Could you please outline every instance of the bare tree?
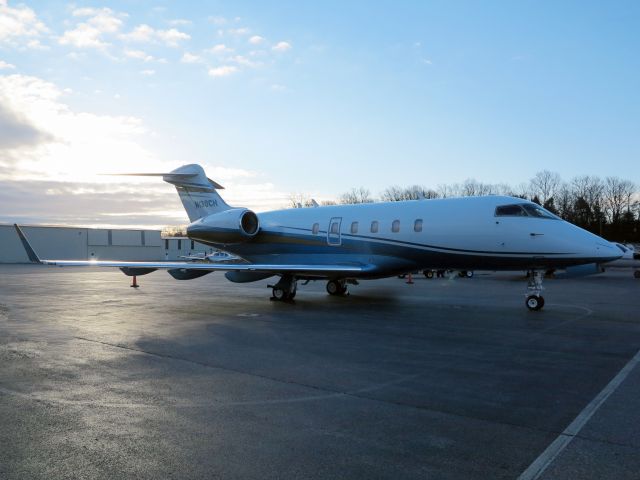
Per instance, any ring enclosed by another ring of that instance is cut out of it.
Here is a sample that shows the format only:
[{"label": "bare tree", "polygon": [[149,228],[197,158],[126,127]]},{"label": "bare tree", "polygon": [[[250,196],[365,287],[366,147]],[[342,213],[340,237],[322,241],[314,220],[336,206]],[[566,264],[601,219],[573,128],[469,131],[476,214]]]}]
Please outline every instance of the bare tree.
[{"label": "bare tree", "polygon": [[161,237],[187,237],[187,228],[186,224],[181,226],[166,226],[161,229]]},{"label": "bare tree", "polygon": [[402,188],[398,186],[391,186],[384,190],[381,195],[381,199],[384,201],[400,201],[404,200],[404,194]]},{"label": "bare tree", "polygon": [[555,207],[559,215],[563,218],[568,219],[572,218],[573,212],[572,206],[574,201],[574,195],[569,185],[563,182],[557,189],[555,193],[554,201]]},{"label": "bare tree", "polygon": [[458,184],[439,184],[437,188],[437,193],[440,198],[447,198],[461,195],[459,193],[460,189]]},{"label": "bare tree", "polygon": [[611,223],[616,223],[621,220],[622,214],[625,209],[629,210],[630,202],[636,186],[630,181],[621,179],[617,177],[606,177],[604,184],[603,193],[606,211],[608,219]]},{"label": "bare tree", "polygon": [[363,187],[358,188],[354,188],[348,192],[343,193],[340,197],[339,202],[342,204],[351,204],[372,203],[373,199],[371,198],[370,191]]},{"label": "bare tree", "polygon": [[575,206],[576,213],[579,213],[578,221],[584,225],[601,223],[604,216],[604,198],[603,194],[604,190],[604,185],[601,179],[594,176],[585,175],[576,177],[572,180],[571,185],[574,192]]},{"label": "bare tree", "polygon": [[289,195],[288,200],[287,208],[294,208],[313,207],[313,199],[306,195],[302,193],[293,193]]},{"label": "bare tree", "polygon": [[478,181],[474,179],[466,179],[461,188],[461,196],[483,196],[493,194],[495,189],[495,186]]},{"label": "bare tree", "polygon": [[546,203],[549,199],[553,197],[562,183],[560,175],[554,172],[544,170],[536,173],[530,181],[531,192],[532,196],[537,196],[540,200],[542,204]]}]

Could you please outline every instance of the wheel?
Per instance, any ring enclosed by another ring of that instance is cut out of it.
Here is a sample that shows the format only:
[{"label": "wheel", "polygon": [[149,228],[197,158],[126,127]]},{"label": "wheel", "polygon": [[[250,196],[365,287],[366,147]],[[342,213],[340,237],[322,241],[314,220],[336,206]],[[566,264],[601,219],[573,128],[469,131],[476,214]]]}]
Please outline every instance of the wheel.
[{"label": "wheel", "polygon": [[340,283],[334,280],[331,280],[327,282],[326,288],[327,292],[331,295],[339,295],[341,290],[341,286]]},{"label": "wheel", "polygon": [[640,270],[636,270],[635,272],[634,270],[634,278],[639,279],[640,279]]},{"label": "wheel", "polygon": [[425,270],[424,273],[425,277],[429,279],[432,279],[434,276],[434,272],[431,270]]},{"label": "wheel", "polygon": [[329,294],[334,296],[341,295],[345,295],[347,292],[347,287],[340,282],[335,280],[331,280],[327,282],[326,289]]},{"label": "wheel", "polygon": [[286,296],[286,292],[282,288],[274,287],[272,290],[272,294],[273,298],[280,301],[284,300]]},{"label": "wheel", "polygon": [[289,293],[288,298],[289,300],[293,300],[295,298],[297,291],[298,290],[293,290],[293,291]]},{"label": "wheel", "polygon": [[458,274],[459,277],[464,277],[466,275],[466,271],[459,271]]},{"label": "wheel", "polygon": [[474,272],[472,271],[466,271],[465,273],[467,278],[472,278],[474,274]]},{"label": "wheel", "polygon": [[531,295],[526,298],[526,305],[528,309],[533,311],[537,311],[543,308],[544,304],[544,297],[535,295]]}]

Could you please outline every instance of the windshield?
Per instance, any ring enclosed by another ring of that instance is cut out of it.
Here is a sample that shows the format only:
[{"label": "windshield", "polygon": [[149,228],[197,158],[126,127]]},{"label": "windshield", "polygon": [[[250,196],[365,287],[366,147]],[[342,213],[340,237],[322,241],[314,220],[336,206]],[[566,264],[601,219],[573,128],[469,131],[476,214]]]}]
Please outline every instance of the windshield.
[{"label": "windshield", "polygon": [[551,219],[557,219],[560,218],[536,204],[530,203],[523,203],[521,204],[517,204],[498,206],[495,211],[495,216],[524,216]]}]

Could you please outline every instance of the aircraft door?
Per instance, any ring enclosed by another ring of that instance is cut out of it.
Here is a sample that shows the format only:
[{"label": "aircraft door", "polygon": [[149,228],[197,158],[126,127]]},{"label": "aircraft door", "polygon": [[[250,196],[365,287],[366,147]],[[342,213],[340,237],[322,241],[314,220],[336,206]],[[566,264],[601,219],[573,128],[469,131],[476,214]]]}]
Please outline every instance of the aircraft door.
[{"label": "aircraft door", "polygon": [[342,217],[334,217],[330,219],[329,226],[327,232],[327,244],[335,246],[341,246],[341,225]]}]

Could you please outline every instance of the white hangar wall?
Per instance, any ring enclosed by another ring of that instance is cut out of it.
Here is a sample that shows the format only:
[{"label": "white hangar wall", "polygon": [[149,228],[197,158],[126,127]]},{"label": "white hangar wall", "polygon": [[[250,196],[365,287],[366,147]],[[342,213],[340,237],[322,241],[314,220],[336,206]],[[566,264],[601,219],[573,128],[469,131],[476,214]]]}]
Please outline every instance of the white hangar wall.
[{"label": "white hangar wall", "polygon": [[[44,226],[20,226],[39,257],[47,259],[74,260],[91,259],[141,261],[181,260],[181,256],[213,253],[214,249],[186,238],[162,238],[159,230],[97,229],[74,227]],[[13,225],[0,224],[0,263],[30,263],[27,255]]]}]

